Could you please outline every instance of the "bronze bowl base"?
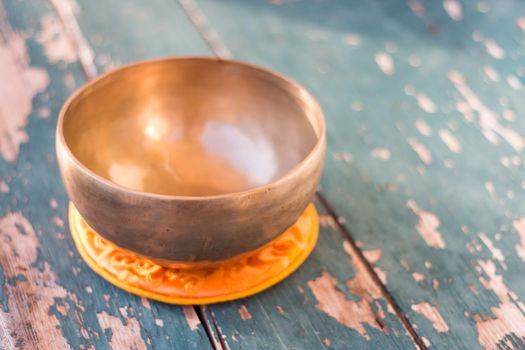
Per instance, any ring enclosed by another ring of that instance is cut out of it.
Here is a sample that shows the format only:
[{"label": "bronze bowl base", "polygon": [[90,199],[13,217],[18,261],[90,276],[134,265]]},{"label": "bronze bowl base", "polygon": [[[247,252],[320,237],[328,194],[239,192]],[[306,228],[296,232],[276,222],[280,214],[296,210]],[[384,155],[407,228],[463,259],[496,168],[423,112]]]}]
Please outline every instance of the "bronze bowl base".
[{"label": "bronze bowl base", "polygon": [[206,304],[229,301],[253,295],[267,289],[286,278],[302,264],[313,250],[317,241],[319,228],[318,215],[314,205],[310,203],[304,212],[294,224],[270,243],[254,251],[209,265],[187,263],[183,266],[176,266],[172,264],[161,264],[119,247],[102,237],[88,226],[73,204],[69,205],[69,226],[75,243],[82,258],[95,272],[112,284],[133,294],[166,303],[184,305]]}]

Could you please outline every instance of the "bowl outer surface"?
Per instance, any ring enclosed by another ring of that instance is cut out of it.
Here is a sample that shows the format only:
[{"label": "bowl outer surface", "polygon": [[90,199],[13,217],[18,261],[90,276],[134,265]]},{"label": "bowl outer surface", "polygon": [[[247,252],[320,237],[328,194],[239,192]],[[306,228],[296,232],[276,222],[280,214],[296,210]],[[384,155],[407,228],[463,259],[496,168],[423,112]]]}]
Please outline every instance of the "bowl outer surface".
[{"label": "bowl outer surface", "polygon": [[[318,185],[322,170],[326,148],[324,122],[321,109],[315,100],[300,86],[268,71],[269,78],[275,79],[302,104],[318,138],[317,143],[308,156],[282,177],[266,185],[240,192],[214,196],[191,197],[160,195],[130,190],[117,185],[99,176],[85,167],[73,154],[65,142],[62,125],[68,106],[82,90],[91,88],[93,82],[89,83],[67,101],[61,112],[57,129],[57,155],[63,181],[70,198],[87,223],[102,236],[121,247],[153,259],[159,259],[171,262],[211,262],[229,258],[258,248],[274,239],[294,223],[306,208]],[[229,61],[229,64],[242,64]]]}]

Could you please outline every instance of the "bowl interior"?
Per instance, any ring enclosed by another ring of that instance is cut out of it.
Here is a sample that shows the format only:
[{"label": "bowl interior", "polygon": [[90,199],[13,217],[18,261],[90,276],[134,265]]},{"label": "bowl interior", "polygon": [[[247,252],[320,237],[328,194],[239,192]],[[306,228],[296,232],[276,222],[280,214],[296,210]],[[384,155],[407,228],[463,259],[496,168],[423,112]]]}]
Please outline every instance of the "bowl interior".
[{"label": "bowl interior", "polygon": [[318,138],[316,126],[310,114],[314,111],[306,108],[302,90],[271,73],[238,63],[201,59],[180,59],[150,62],[126,67],[103,77],[87,87],[71,102],[65,113],[63,127],[65,141],[75,157],[85,166],[98,175],[127,188],[143,192],[187,196],[205,196],[237,192],[264,185],[277,180],[305,158],[313,150]]}]

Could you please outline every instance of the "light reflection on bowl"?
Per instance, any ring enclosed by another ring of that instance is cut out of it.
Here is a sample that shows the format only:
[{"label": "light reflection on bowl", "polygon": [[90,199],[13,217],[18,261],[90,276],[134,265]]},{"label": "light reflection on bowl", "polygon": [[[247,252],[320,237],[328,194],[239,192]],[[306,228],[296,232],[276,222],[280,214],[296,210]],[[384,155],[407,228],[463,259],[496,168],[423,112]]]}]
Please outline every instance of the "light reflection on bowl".
[{"label": "light reflection on bowl", "polygon": [[57,153],[65,185],[70,197],[85,220],[100,234],[120,246],[152,258],[176,262],[205,261],[224,259],[258,248],[274,238],[292,224],[306,207],[319,181],[325,150],[324,122],[319,104],[302,87],[272,72],[239,62],[204,58],[172,58],[144,62],[117,69],[87,84],[67,101],[61,113],[57,129]]}]

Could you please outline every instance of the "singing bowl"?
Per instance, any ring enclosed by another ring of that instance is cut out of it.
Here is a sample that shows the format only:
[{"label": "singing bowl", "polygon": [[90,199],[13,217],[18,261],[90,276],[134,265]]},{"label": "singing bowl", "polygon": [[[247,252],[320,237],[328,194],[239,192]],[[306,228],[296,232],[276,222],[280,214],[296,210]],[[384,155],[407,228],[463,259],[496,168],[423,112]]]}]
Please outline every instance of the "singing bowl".
[{"label": "singing bowl", "polygon": [[274,72],[241,62],[203,57],[188,57],[153,60],[136,63],[109,72],[88,83],[70,97],[61,110],[57,127],[56,148],[61,175],[70,199],[86,222],[103,237],[121,247],[162,263],[215,262],[255,250],[276,238],[296,221],[311,199],[319,182],[326,148],[324,119],[321,108],[314,98],[300,85]]}]

